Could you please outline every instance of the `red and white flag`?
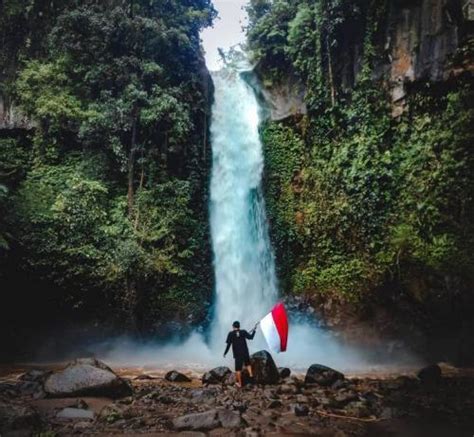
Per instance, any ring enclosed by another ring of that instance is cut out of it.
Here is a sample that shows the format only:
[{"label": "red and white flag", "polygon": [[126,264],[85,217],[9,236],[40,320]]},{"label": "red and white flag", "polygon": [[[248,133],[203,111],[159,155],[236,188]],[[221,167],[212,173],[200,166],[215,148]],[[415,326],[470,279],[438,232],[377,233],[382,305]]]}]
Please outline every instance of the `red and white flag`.
[{"label": "red and white flag", "polygon": [[283,303],[279,303],[274,306],[271,312],[264,317],[260,322],[260,327],[269,347],[272,351],[277,353],[286,351],[288,335],[288,319]]}]

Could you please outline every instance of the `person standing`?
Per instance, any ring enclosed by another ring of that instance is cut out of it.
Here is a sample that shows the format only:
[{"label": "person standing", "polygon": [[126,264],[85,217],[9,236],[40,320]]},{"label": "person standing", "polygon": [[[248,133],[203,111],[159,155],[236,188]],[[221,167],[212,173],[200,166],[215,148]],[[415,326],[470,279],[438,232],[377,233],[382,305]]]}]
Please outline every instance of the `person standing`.
[{"label": "person standing", "polygon": [[250,377],[253,378],[253,371],[250,362],[250,358],[247,343],[247,339],[252,340],[255,335],[258,322],[250,332],[240,329],[240,321],[235,321],[232,325],[233,330],[228,334],[226,342],[227,344],[224,354],[224,358],[231,347],[231,345],[235,362],[236,380],[236,384],[239,388],[242,387],[242,370],[244,365],[245,365]]}]

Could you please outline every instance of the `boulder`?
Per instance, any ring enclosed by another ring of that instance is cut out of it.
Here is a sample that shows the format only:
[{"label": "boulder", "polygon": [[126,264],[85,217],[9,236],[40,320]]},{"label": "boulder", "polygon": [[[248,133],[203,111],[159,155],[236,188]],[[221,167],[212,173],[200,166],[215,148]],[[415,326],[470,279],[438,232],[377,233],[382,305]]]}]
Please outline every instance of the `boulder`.
[{"label": "boulder", "polygon": [[38,413],[32,408],[28,406],[23,406],[15,405],[9,402],[7,403],[0,402],[0,434],[3,435],[3,433],[13,432],[18,430],[32,430],[39,426],[41,422]]},{"label": "boulder", "polygon": [[200,431],[210,430],[218,427],[231,428],[237,428],[242,424],[242,420],[240,414],[231,410],[223,409],[218,410],[214,409],[201,413],[195,413],[182,416],[174,419],[173,424],[174,429],[179,430],[202,430]]},{"label": "boulder", "polygon": [[285,367],[279,367],[278,370],[281,379],[288,378],[291,374],[291,370],[289,368]]},{"label": "boulder", "polygon": [[18,396],[18,389],[17,385],[12,383],[6,382],[0,382],[0,392],[3,397],[8,397],[10,398]]},{"label": "boulder", "polygon": [[226,385],[232,385],[236,384],[236,378],[235,373],[229,373],[224,379],[223,384]]},{"label": "boulder", "polygon": [[423,368],[417,373],[417,377],[425,384],[435,384],[439,382],[441,378],[442,374],[442,372],[440,366],[436,364],[433,364]]},{"label": "boulder", "polygon": [[274,384],[278,383],[280,376],[278,370],[272,357],[270,353],[264,350],[261,350],[251,355],[251,363],[254,376],[254,379],[257,384]]},{"label": "boulder", "polygon": [[21,374],[18,378],[18,380],[23,381],[39,382],[42,383],[51,373],[51,371],[33,369],[23,374]]},{"label": "boulder", "polygon": [[309,409],[307,405],[301,404],[296,404],[294,407],[294,411],[295,415],[300,417],[305,416],[307,416],[309,413]]},{"label": "boulder", "polygon": [[226,409],[220,409],[222,410],[218,410],[218,417],[220,424],[223,428],[236,428],[240,427],[242,423],[242,419],[240,414],[237,412]]},{"label": "boulder", "polygon": [[226,376],[232,372],[228,367],[224,366],[220,366],[213,369],[211,371],[214,377],[220,381],[224,380]]},{"label": "boulder", "polygon": [[25,373],[18,376],[18,381],[17,388],[22,394],[26,395],[31,396],[35,399],[39,399],[45,397],[45,394],[43,388],[44,381],[51,373],[51,371],[33,369]]},{"label": "boulder", "polygon": [[44,388],[45,393],[50,397],[98,396],[102,396],[114,398],[129,396],[132,394],[132,388],[126,381],[118,376],[108,367],[103,363],[91,357],[86,359],[78,359],[71,363],[64,369],[53,373],[45,379]]},{"label": "boulder", "polygon": [[213,369],[203,375],[202,380],[202,384],[217,384],[224,383],[226,379],[232,372],[228,367],[224,366],[220,366]]},{"label": "boulder", "polygon": [[65,419],[88,419],[92,420],[94,417],[94,412],[90,410],[77,408],[65,408],[59,412],[56,417],[58,418]]},{"label": "boulder", "polygon": [[185,375],[179,372],[173,370],[173,371],[168,372],[165,376],[165,378],[167,381],[174,382],[191,382],[191,379],[189,378]]},{"label": "boulder", "polygon": [[202,377],[202,383],[205,384],[219,384],[219,380],[215,378],[213,374],[209,371],[209,372],[204,373]]},{"label": "boulder", "polygon": [[310,384],[314,383],[325,387],[330,386],[339,380],[343,380],[345,375],[335,370],[325,366],[318,364],[312,364],[308,369],[305,378],[305,383]]},{"label": "boulder", "polygon": [[45,394],[43,390],[43,386],[40,382],[28,381],[22,381],[18,386],[19,391],[24,395],[33,396],[36,400],[45,396]]}]

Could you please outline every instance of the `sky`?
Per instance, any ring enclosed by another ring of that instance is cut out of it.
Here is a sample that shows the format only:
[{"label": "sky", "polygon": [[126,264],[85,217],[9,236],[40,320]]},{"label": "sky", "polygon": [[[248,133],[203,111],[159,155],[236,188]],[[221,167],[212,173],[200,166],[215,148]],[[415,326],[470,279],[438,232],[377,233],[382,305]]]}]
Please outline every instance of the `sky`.
[{"label": "sky", "polygon": [[244,41],[245,37],[242,26],[246,24],[246,13],[241,8],[247,4],[247,0],[214,0],[213,3],[219,14],[218,18],[216,19],[212,28],[205,29],[201,34],[206,57],[206,63],[209,70],[214,71],[222,68],[222,63],[218,54],[218,48],[228,49],[232,46]]}]

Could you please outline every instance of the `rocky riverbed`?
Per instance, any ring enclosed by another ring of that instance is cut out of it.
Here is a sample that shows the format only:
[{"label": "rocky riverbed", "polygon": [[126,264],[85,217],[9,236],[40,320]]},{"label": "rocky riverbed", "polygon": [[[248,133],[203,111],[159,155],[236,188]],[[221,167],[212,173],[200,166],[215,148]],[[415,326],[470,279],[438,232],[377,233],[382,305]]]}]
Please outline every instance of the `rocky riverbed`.
[{"label": "rocky riverbed", "polygon": [[474,373],[444,365],[434,365],[408,375],[376,375],[360,377],[348,377],[337,371],[318,364],[311,366],[306,373],[292,375],[290,369],[277,369],[269,353],[254,354],[252,361],[256,376],[255,381],[238,390],[228,367],[219,367],[199,376],[193,372],[143,372],[136,369],[112,369],[95,359],[80,359],[68,364],[65,368],[3,369],[0,380],[0,436],[39,436],[46,437],[79,434],[110,435],[164,434],[193,436],[212,435],[256,436],[261,435],[378,436],[471,436],[474,431]]}]

